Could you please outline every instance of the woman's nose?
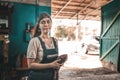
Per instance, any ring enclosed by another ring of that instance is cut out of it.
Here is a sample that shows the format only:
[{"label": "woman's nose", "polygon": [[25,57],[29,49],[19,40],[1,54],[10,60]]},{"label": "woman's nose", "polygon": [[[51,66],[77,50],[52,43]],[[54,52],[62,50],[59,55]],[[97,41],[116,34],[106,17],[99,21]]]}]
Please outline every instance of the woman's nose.
[{"label": "woman's nose", "polygon": [[45,23],[46,27],[48,24],[46,21]]}]

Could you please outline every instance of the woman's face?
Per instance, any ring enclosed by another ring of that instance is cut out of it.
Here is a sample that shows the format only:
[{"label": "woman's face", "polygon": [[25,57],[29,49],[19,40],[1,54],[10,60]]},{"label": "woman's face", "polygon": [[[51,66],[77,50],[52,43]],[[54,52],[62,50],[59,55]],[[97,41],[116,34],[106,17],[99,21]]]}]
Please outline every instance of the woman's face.
[{"label": "woman's face", "polygon": [[39,25],[39,29],[40,27],[41,31],[43,34],[47,34],[51,29],[52,22],[50,18],[44,18],[40,21]]}]

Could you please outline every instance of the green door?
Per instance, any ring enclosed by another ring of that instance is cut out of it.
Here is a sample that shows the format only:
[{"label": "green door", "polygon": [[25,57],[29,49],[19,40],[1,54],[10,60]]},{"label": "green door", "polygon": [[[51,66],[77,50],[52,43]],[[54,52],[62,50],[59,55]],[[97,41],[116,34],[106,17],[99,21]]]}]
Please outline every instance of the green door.
[{"label": "green door", "polygon": [[110,3],[106,5],[101,8],[102,9],[101,18],[102,23],[101,28],[101,33],[100,48],[100,59],[103,63],[103,66],[107,67],[111,67],[112,65],[112,69],[118,71],[119,71],[120,67],[120,57],[119,59],[120,54],[119,49],[120,51],[120,3],[119,5],[120,1],[120,0],[115,0]]}]

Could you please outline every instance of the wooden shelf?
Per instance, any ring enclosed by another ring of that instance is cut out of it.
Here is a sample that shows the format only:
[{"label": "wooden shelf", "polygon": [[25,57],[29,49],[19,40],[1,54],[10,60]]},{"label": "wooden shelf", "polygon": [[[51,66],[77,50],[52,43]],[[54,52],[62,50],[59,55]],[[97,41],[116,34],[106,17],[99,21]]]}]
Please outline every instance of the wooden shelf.
[{"label": "wooden shelf", "polygon": [[8,29],[0,29],[0,34],[9,34],[10,30]]}]

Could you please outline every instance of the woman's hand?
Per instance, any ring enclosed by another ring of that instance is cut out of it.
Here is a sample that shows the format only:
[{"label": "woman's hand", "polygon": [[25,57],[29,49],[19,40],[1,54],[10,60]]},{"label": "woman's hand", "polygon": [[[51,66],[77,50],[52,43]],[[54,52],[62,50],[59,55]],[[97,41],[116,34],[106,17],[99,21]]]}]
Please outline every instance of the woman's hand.
[{"label": "woman's hand", "polygon": [[52,68],[57,69],[58,69],[64,64],[61,64],[58,62],[62,60],[60,59],[58,59],[56,60],[51,63],[50,63]]},{"label": "woman's hand", "polygon": [[64,64],[68,57],[67,54],[65,54],[58,56],[57,60],[58,59],[62,59],[59,61],[59,63]]}]

